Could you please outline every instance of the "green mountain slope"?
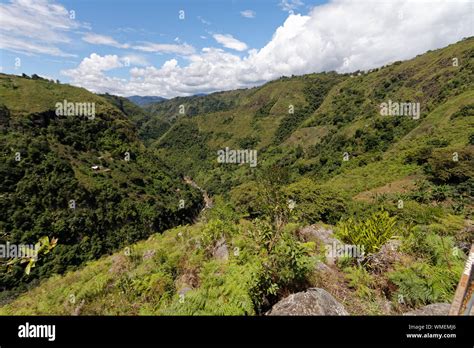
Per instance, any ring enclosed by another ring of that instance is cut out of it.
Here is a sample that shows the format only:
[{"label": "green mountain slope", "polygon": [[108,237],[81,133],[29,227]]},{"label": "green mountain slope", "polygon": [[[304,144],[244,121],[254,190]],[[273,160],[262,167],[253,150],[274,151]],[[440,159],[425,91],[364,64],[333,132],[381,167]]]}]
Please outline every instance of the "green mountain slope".
[{"label": "green mountain slope", "polygon": [[[356,73],[352,75],[317,74],[281,79],[257,88],[220,93],[202,97],[176,98],[150,107],[155,116],[151,119],[169,123],[173,126],[164,132],[160,131],[154,144],[174,166],[194,176],[197,181],[213,193],[226,192],[229,188],[228,182],[232,181],[232,186],[247,180],[244,168],[231,168],[218,165],[216,151],[228,147],[235,149],[257,149],[260,163],[279,162],[290,168],[296,177],[308,176],[318,181],[325,181],[347,170],[370,168],[384,158],[390,161],[394,158],[391,148],[397,146],[411,132],[420,132],[431,119],[425,120],[433,111],[448,100],[464,94],[455,104],[458,110],[471,104],[467,93],[473,89],[474,82],[473,63],[473,39],[469,38],[441,50],[434,51],[405,62],[400,62],[365,73]],[[389,117],[380,115],[380,103],[391,101],[420,103],[420,117],[417,121],[409,117],[397,116]],[[457,130],[463,135],[455,140],[466,146],[471,133],[467,118],[455,118],[449,132]],[[398,161],[396,167],[400,169],[398,174],[369,183],[365,189],[408,175],[417,169],[409,165],[400,166]],[[442,144],[445,130],[434,128],[418,142],[428,141],[427,137],[436,137]],[[345,152],[352,159],[346,162],[342,160]],[[180,104],[185,109],[185,115],[179,115]],[[453,66],[453,57],[458,59],[459,66]],[[196,114],[188,111],[196,108],[202,112]],[[221,111],[218,105],[225,105]]]},{"label": "green mountain slope", "polygon": [[[182,223],[190,222],[202,203],[200,193],[182,182],[179,175],[152,152],[146,149],[140,141],[135,127],[121,111],[105,99],[82,89],[41,80],[0,74],[1,127],[0,148],[2,159],[0,166],[1,179],[0,190],[0,241],[20,244],[35,244],[43,236],[60,239],[54,251],[37,262],[30,275],[23,275],[24,265],[8,266],[2,263],[0,274],[0,287],[4,289],[15,289],[38,278],[43,278],[54,273],[60,273],[119,248],[125,244],[145,238],[151,234]],[[73,116],[57,116],[55,104],[67,102],[95,103],[95,117]],[[179,209],[180,198],[186,201],[185,209]]]}]

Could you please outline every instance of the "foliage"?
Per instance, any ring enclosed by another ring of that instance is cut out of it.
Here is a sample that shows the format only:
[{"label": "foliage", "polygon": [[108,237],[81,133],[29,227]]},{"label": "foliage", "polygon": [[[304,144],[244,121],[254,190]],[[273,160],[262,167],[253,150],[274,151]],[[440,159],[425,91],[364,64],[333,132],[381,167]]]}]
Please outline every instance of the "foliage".
[{"label": "foliage", "polygon": [[[391,274],[374,275],[341,259],[335,267],[345,268],[346,281],[337,276],[321,286],[331,291],[331,281],[343,290],[350,287],[346,303],[361,301],[370,305],[384,299],[379,296],[403,295],[410,305],[449,300],[457,282],[464,257],[462,250],[471,237],[463,223],[472,217],[474,179],[472,175],[472,141],[472,37],[445,48],[369,72],[350,74],[323,73],[283,78],[258,87],[198,96],[174,98],[139,109],[123,98],[108,95],[98,96],[85,90],[40,79],[0,74],[0,152],[5,160],[0,163],[0,242],[30,243],[44,236],[60,238],[61,243],[42,257],[28,277],[20,265],[0,266],[0,314],[82,314],[135,315],[139,314],[246,315],[260,314],[285,295],[311,286],[316,254],[312,243],[302,243],[297,227],[322,221],[333,225],[349,216],[357,216],[340,222],[335,232],[344,242],[363,245],[366,252],[376,252],[392,235],[403,235],[400,262]],[[215,152],[227,146],[258,149],[258,167],[219,164]],[[96,118],[56,117],[53,107],[58,100],[96,102]],[[421,119],[379,115],[381,102],[408,100],[422,104]],[[182,182],[183,176],[189,176],[213,197],[215,207],[202,211],[202,192]],[[223,238],[229,251],[228,259],[215,259],[212,250]],[[454,56],[464,63],[455,69],[449,63]],[[76,201],[76,210],[68,208],[71,198]],[[73,304],[66,299],[72,292],[77,300]],[[396,207],[399,199],[404,201],[403,210]],[[124,161],[124,152],[130,153],[131,161]],[[288,113],[288,106],[294,105],[295,114]],[[177,207],[182,198],[186,208]],[[413,188],[412,176],[419,180]],[[342,160],[346,151],[350,161]],[[14,160],[18,151],[22,160]]]},{"label": "foliage", "polygon": [[398,287],[397,298],[402,298],[405,303],[411,306],[416,306],[439,302],[449,302],[451,301],[460,276],[462,272],[462,267],[457,266],[450,269],[446,267],[435,266],[421,262],[417,262],[405,268],[401,267],[394,271],[389,276],[390,280]]},{"label": "foliage", "polygon": [[48,236],[44,236],[35,244],[33,249],[23,246],[22,255],[24,256],[15,258],[9,260],[6,264],[8,266],[14,265],[18,263],[21,264],[27,263],[25,270],[25,274],[29,276],[31,269],[35,267],[36,263],[41,255],[46,255],[56,246],[57,242],[57,238],[52,238],[50,241]]},{"label": "foliage", "polygon": [[474,177],[474,149],[472,146],[464,149],[454,149],[434,152],[432,156],[428,159],[427,168],[427,173],[431,176],[431,180],[435,182],[448,183],[461,183]]},{"label": "foliage", "polygon": [[368,271],[362,266],[358,265],[359,266],[347,267],[344,269],[345,277],[348,282],[349,287],[355,289],[357,296],[366,299],[372,299],[375,295],[374,289],[375,283],[372,277]]},{"label": "foliage", "polygon": [[274,143],[278,144],[282,142],[306,119],[321,105],[327,95],[334,85],[341,81],[341,77],[333,73],[329,73],[325,74],[322,74],[314,78],[310,78],[306,84],[303,92],[307,102],[307,106],[300,108],[296,107],[293,113],[288,113],[283,119],[275,132]]},{"label": "foliage", "polygon": [[[190,222],[200,209],[202,198],[198,191],[183,183],[175,171],[166,165],[153,151],[145,149],[139,140],[133,125],[120,110],[102,98],[84,90],[68,86],[54,84],[41,80],[24,79],[0,74],[0,93],[9,110],[9,120],[6,131],[0,139],[0,152],[5,160],[0,161],[0,230],[6,234],[0,237],[0,243],[31,244],[43,237],[58,238],[61,242],[38,262],[29,275],[25,275],[19,264],[0,265],[0,288],[5,289],[23,288],[29,282],[72,269],[152,234],[182,223]],[[96,102],[96,114],[94,119],[73,116],[57,117],[53,109],[59,94],[64,99]],[[8,81],[18,81],[22,88],[12,89]],[[185,209],[178,209],[179,199],[186,199]],[[29,89],[35,98],[24,97]],[[124,159],[127,152],[130,156],[129,160]]]},{"label": "foliage", "polygon": [[281,231],[276,230],[274,226],[268,222],[257,220],[250,232],[251,238],[257,242],[257,246],[261,246],[261,250],[257,250],[257,257],[258,263],[252,274],[252,284],[250,289],[250,293],[258,313],[266,309],[268,305],[275,302],[280,294],[286,289],[296,289],[304,283],[312,264],[309,251],[313,244],[304,244],[296,240],[293,232],[294,226],[289,225]]},{"label": "foliage", "polygon": [[202,237],[203,247],[210,251],[220,239],[230,239],[234,233],[238,233],[234,225],[223,221],[218,219],[214,220],[210,220],[203,229],[202,233]]},{"label": "foliage", "polygon": [[310,179],[305,178],[300,181],[288,185],[285,189],[286,196],[295,202],[294,213],[298,221],[312,224],[321,221],[328,223],[336,223],[347,209],[346,204],[346,199],[336,192],[326,187],[317,184]]},{"label": "foliage", "polygon": [[411,231],[407,238],[403,239],[402,250],[412,254],[419,260],[407,266],[399,265],[394,271],[389,274],[389,278],[398,288],[396,295],[401,295],[405,302],[411,306],[415,306],[437,302],[451,302],[451,300],[462,272],[464,263],[464,256],[461,250],[456,247],[453,238],[440,236],[433,232],[427,231],[428,227],[416,226]]},{"label": "foliage", "polygon": [[226,265],[221,264],[215,261],[212,261],[204,265],[201,275],[201,285],[199,289],[193,290],[185,294],[180,301],[179,297],[175,298],[172,304],[159,313],[167,315],[251,315],[255,314],[253,304],[248,289],[251,273],[249,267],[244,268],[234,263]]},{"label": "foliage", "polygon": [[396,225],[396,218],[389,216],[388,212],[384,211],[380,211],[372,214],[369,218],[364,221],[358,221],[351,218],[345,221],[340,222],[336,231],[336,236],[342,241],[349,244],[363,246],[364,252],[369,254],[376,252],[397,232]]}]

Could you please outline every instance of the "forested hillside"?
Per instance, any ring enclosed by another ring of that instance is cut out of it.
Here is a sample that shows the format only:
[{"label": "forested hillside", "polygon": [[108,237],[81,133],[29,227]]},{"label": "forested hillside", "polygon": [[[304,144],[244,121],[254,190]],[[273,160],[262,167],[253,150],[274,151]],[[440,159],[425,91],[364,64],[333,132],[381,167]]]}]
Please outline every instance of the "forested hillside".
[{"label": "forested hillside", "polygon": [[[58,239],[58,243],[52,252],[41,257],[28,275],[24,273],[24,265],[1,265],[0,278],[0,288],[10,290],[20,288],[38,278],[44,278],[56,273],[61,273],[136,241],[179,224],[191,222],[194,216],[200,209],[202,198],[199,192],[183,183],[178,172],[168,166],[154,153],[146,149],[138,137],[136,128],[126,115],[131,116],[128,109],[121,111],[106,100],[85,90],[39,79],[0,74],[1,126],[0,149],[2,157],[0,164],[1,179],[0,188],[0,239],[2,243],[35,244],[44,236]],[[72,102],[94,102],[96,113],[94,118],[79,116],[56,116],[55,103]],[[178,203],[183,198],[186,206],[181,210]],[[4,290],[1,296],[7,296],[9,292]]]}]

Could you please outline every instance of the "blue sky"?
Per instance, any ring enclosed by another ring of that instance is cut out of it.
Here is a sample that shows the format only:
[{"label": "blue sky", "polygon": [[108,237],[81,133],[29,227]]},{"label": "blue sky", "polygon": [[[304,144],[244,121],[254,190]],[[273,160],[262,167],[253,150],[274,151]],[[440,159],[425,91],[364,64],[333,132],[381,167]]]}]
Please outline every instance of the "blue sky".
[{"label": "blue sky", "polygon": [[[52,78],[68,81],[67,77],[61,76],[60,71],[77,66],[83,57],[89,56],[93,52],[102,56],[108,54],[122,54],[139,55],[148,63],[159,66],[172,57],[183,63],[183,57],[174,54],[137,52],[133,50],[88,43],[81,39],[88,32],[111,37],[120,43],[138,43],[153,42],[165,44],[189,44],[198,50],[216,44],[213,34],[231,34],[238,40],[246,43],[249,48],[261,48],[271,39],[274,32],[286,19],[289,11],[285,6],[285,2],[278,0],[207,0],[203,1],[189,0],[69,0],[55,2],[74,12],[75,21],[85,24],[83,28],[77,28],[71,35],[72,40],[62,47],[64,51],[75,56],[58,58],[53,55],[34,55],[16,50],[2,50],[0,64],[4,73],[18,73],[18,70],[27,74],[39,73]],[[325,1],[287,1],[288,6],[293,6],[293,12],[306,12],[313,6]],[[126,77],[127,69],[118,69],[112,73],[116,76]],[[21,69],[15,69],[15,60],[18,56],[21,60]],[[233,50],[235,54],[243,56],[244,52]],[[180,11],[184,11],[184,20],[180,19]],[[12,2],[2,0],[0,3],[7,4]],[[242,13],[247,14],[246,18]]]},{"label": "blue sky", "polygon": [[370,0],[177,0],[9,0],[0,2],[0,66],[2,73],[37,74],[87,88],[95,92],[108,92],[121,95],[158,95],[168,97],[254,86],[280,76],[332,70],[343,72],[372,68],[396,60],[410,58],[427,50],[441,47],[472,35],[473,6],[471,1],[463,0],[438,1],[396,0],[385,2]]}]

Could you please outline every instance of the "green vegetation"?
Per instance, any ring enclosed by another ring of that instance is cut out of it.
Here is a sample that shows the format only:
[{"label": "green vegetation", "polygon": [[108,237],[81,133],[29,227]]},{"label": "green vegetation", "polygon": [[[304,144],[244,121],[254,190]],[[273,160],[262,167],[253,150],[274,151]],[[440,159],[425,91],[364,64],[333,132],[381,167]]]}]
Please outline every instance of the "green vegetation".
[{"label": "green vegetation", "polygon": [[373,253],[379,251],[382,245],[384,245],[396,232],[396,219],[392,217],[391,218],[387,212],[377,212],[364,221],[354,221],[353,219],[349,219],[340,223],[337,228],[336,235],[341,241],[353,245],[359,245],[364,247],[364,252],[369,253]]},{"label": "green vegetation", "polygon": [[[185,184],[179,179],[179,175],[170,168],[154,153],[144,148],[137,136],[133,125],[120,111],[103,99],[88,92],[68,86],[58,85],[47,81],[0,75],[0,95],[9,116],[8,125],[1,130],[0,151],[3,159],[0,163],[1,182],[0,187],[0,243],[34,244],[43,236],[59,239],[58,245],[47,255],[41,258],[30,274],[24,274],[22,265],[2,263],[0,267],[0,287],[7,290],[1,295],[10,296],[9,291],[23,290],[27,284],[36,279],[41,279],[56,273],[63,273],[126,245],[179,224],[190,222],[200,209],[202,202],[199,192]],[[55,104],[64,100],[96,103],[96,114],[94,119],[78,116],[55,116]],[[38,100],[33,112],[26,114],[24,108],[33,99]],[[179,199],[184,199],[187,203],[184,209],[178,209]],[[26,100],[21,105],[17,100]]]}]

